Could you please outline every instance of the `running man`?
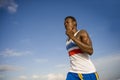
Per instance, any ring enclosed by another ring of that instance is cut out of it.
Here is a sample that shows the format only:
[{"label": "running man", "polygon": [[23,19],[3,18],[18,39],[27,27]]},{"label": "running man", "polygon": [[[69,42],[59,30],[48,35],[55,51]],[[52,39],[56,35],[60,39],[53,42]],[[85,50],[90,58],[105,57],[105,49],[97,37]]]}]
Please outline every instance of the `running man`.
[{"label": "running man", "polygon": [[77,30],[77,22],[75,18],[71,16],[67,16],[65,19],[64,24],[66,30],[66,34],[68,37],[68,39],[66,43],[66,47],[68,51],[70,62],[70,69],[67,75],[67,76],[66,80],[99,80],[98,77],[98,75],[94,66],[89,57],[89,56],[93,54],[93,49],[91,40],[88,34],[85,30]]}]

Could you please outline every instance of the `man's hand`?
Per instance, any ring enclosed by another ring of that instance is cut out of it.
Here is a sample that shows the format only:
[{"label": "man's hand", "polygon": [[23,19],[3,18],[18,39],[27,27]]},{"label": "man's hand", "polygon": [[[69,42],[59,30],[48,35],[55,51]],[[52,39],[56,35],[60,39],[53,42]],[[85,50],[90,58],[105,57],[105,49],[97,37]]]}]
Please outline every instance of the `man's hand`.
[{"label": "man's hand", "polygon": [[66,34],[71,40],[74,36],[74,32],[71,30],[67,30],[66,33]]}]

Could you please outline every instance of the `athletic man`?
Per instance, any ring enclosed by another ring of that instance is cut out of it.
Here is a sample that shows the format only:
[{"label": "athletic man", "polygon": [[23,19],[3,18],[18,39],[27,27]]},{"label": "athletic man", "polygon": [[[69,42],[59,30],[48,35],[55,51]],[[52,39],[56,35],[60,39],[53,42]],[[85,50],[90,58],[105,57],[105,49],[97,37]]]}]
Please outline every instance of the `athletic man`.
[{"label": "athletic man", "polygon": [[64,23],[66,31],[66,35],[68,36],[68,39],[66,43],[66,48],[67,48],[70,60],[70,71],[68,72],[66,80],[99,80],[98,77],[98,75],[94,66],[89,57],[89,56],[93,54],[93,49],[91,40],[88,34],[85,30],[77,30],[77,23],[75,18],[71,16],[67,16],[65,19]]}]

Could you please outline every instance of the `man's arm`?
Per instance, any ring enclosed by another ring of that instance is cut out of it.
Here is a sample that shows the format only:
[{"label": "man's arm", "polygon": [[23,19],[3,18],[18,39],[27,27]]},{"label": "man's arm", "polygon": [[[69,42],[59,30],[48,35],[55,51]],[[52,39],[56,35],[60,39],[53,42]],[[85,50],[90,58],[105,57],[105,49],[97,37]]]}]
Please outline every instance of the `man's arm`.
[{"label": "man's arm", "polygon": [[78,46],[82,51],[89,54],[90,55],[94,54],[93,53],[93,50],[92,43],[87,32],[85,30],[81,30],[77,35],[77,37],[74,36],[72,32],[68,32],[68,34],[67,34],[69,38],[71,38]]}]

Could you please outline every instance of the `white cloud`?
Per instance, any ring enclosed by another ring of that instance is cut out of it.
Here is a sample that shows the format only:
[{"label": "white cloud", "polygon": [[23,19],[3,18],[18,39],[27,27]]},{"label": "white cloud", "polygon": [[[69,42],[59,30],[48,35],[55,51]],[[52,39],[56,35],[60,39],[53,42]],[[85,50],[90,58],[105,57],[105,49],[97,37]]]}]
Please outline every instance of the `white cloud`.
[{"label": "white cloud", "polygon": [[34,75],[36,74],[32,75],[31,79],[32,78],[34,80],[43,80],[47,79],[46,75]]},{"label": "white cloud", "polygon": [[18,6],[15,2],[15,0],[0,0],[0,8],[2,8],[6,9],[11,13],[15,13],[17,10]]},{"label": "white cloud", "polygon": [[62,74],[57,73],[59,74],[52,73],[50,73],[46,75],[32,75],[32,79],[35,80],[65,80],[65,76],[66,75]]},{"label": "white cloud", "polygon": [[45,63],[48,62],[48,59],[37,58],[36,60],[35,58],[35,62],[41,63]]},{"label": "white cloud", "polygon": [[0,56],[9,57],[18,56],[28,55],[32,54],[28,51],[22,52],[16,51],[12,49],[8,49],[10,48],[6,49],[5,50],[0,52]]},{"label": "white cloud", "polygon": [[120,69],[119,71],[120,66],[119,61],[120,63],[120,54],[111,54],[113,55],[106,56],[96,59],[93,61],[96,67],[99,74],[101,80],[118,80],[120,77],[119,78],[120,74]]},{"label": "white cloud", "polygon": [[54,67],[61,68],[69,67],[65,64],[59,64]]},{"label": "white cloud", "polygon": [[62,74],[48,74],[47,76],[47,80],[65,80],[65,76]]},{"label": "white cloud", "polygon": [[13,71],[19,71],[24,69],[21,67],[10,65],[0,65],[0,72]]},{"label": "white cloud", "polygon": [[19,76],[18,80],[27,80],[29,78],[26,76]]},{"label": "white cloud", "polygon": [[[9,79],[10,80],[29,80],[29,77],[25,75],[20,75],[22,76],[17,76],[10,78]],[[4,80],[6,80],[5,78]],[[7,79],[7,80],[8,80],[8,79]]]},{"label": "white cloud", "polygon": [[35,74],[27,76],[25,75],[19,76],[15,79],[18,80],[65,80],[65,76],[66,77],[64,74],[60,73],[50,73],[48,74],[41,74],[43,75],[39,74]]},{"label": "white cloud", "polygon": [[35,79],[39,79],[41,77],[38,75],[33,75],[32,78]]},{"label": "white cloud", "polygon": [[0,74],[0,75],[0,80],[6,77],[4,76],[6,75]]},{"label": "white cloud", "polygon": [[[61,73],[50,73],[46,74],[40,74],[26,75],[22,75],[10,78],[9,80],[65,80],[66,75],[65,75]],[[0,79],[6,80],[4,74],[3,76],[2,74]]]}]

